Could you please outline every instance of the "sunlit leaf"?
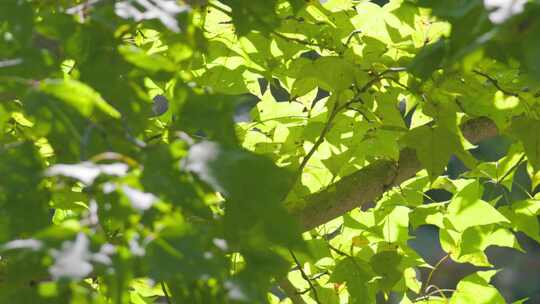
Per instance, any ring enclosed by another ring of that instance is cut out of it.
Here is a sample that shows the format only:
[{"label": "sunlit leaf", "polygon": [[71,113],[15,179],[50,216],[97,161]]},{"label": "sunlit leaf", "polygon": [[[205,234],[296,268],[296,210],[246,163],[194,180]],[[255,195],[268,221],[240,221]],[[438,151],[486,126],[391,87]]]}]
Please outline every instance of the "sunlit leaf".
[{"label": "sunlit leaf", "polygon": [[448,206],[448,212],[446,216],[452,226],[459,231],[463,231],[470,227],[498,223],[507,223],[510,221],[488,203],[480,199],[481,191],[479,183],[475,181],[468,181],[465,185],[459,192],[457,192]]},{"label": "sunlit leaf", "polygon": [[455,291],[450,299],[450,303],[454,304],[461,303],[486,303],[501,304],[506,302],[502,296],[493,285],[489,284],[491,277],[495,275],[498,271],[493,270],[489,271],[480,271],[466,277],[459,282]]},{"label": "sunlit leaf", "polygon": [[95,107],[114,118],[120,118],[121,114],[104,100],[100,95],[100,94],[84,83],[74,80],[56,80],[52,79],[41,82],[39,88],[45,93],[53,95],[78,111],[84,116],[88,117],[92,115]]}]

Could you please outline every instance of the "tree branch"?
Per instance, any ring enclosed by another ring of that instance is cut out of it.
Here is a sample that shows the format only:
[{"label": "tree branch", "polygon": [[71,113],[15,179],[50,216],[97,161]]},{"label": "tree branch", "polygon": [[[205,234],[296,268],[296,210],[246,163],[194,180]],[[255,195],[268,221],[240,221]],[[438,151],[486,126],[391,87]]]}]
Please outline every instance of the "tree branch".
[{"label": "tree branch", "polygon": [[[422,167],[413,149],[407,148],[400,151],[399,161],[383,160],[378,160],[333,184],[324,190],[310,195],[303,199],[302,208],[290,210],[292,214],[298,218],[304,230],[310,230],[335,218],[340,216],[349,211],[364,204],[374,201],[390,188],[397,185],[414,176]],[[481,117],[468,120],[460,126],[465,138],[472,143],[476,143],[495,136],[499,133],[496,125],[489,118]]]}]

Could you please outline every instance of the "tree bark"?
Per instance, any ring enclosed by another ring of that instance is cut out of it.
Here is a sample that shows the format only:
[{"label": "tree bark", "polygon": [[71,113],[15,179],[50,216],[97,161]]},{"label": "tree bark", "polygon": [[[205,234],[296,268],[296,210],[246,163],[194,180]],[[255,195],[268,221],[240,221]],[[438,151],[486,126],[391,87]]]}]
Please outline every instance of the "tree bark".
[{"label": "tree bark", "polygon": [[[383,160],[377,160],[356,172],[341,179],[324,190],[310,195],[304,198],[304,207],[299,210],[291,211],[299,220],[305,232],[338,217],[355,208],[374,201],[391,188],[414,176],[422,167],[413,149],[406,148],[400,151],[399,161]],[[460,126],[465,138],[472,143],[477,143],[481,141],[498,135],[498,130],[494,122],[487,118],[482,117],[469,120]]]}]

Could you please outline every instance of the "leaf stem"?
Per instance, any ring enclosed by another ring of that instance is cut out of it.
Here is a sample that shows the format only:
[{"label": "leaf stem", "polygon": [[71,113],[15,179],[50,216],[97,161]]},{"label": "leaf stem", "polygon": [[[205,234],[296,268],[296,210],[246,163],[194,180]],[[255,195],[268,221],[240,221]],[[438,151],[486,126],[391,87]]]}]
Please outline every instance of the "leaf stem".
[{"label": "leaf stem", "polygon": [[342,256],[349,257],[347,258],[352,258],[352,256],[335,247],[328,242],[327,243],[328,247],[333,251]]},{"label": "leaf stem", "polygon": [[423,285],[425,287],[420,289],[423,290],[424,293],[426,293],[428,289],[431,285],[430,285],[433,275],[435,272],[445,260],[449,258],[450,256],[451,255],[447,254],[441,258],[435,265],[434,267],[429,274],[427,279]]},{"label": "leaf stem", "polygon": [[362,30],[358,29],[356,29],[350,33],[346,41],[345,46],[348,46],[354,36],[355,37],[357,35],[362,33]]}]

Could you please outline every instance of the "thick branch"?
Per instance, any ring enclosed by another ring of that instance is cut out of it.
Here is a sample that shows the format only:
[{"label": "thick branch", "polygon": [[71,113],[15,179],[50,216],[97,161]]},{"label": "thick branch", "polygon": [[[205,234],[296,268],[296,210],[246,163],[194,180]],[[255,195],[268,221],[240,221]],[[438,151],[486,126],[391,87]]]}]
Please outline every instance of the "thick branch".
[{"label": "thick branch", "polygon": [[[422,167],[416,156],[416,152],[408,147],[400,151],[399,161],[381,160],[376,161],[356,172],[343,178],[324,190],[305,197],[304,209],[291,211],[300,221],[303,229],[307,231],[338,217],[351,210],[364,204],[374,201],[390,188],[401,183],[415,175]],[[498,132],[496,125],[488,118],[482,117],[469,120],[462,125],[461,129],[465,138],[473,143],[496,136]]]}]

